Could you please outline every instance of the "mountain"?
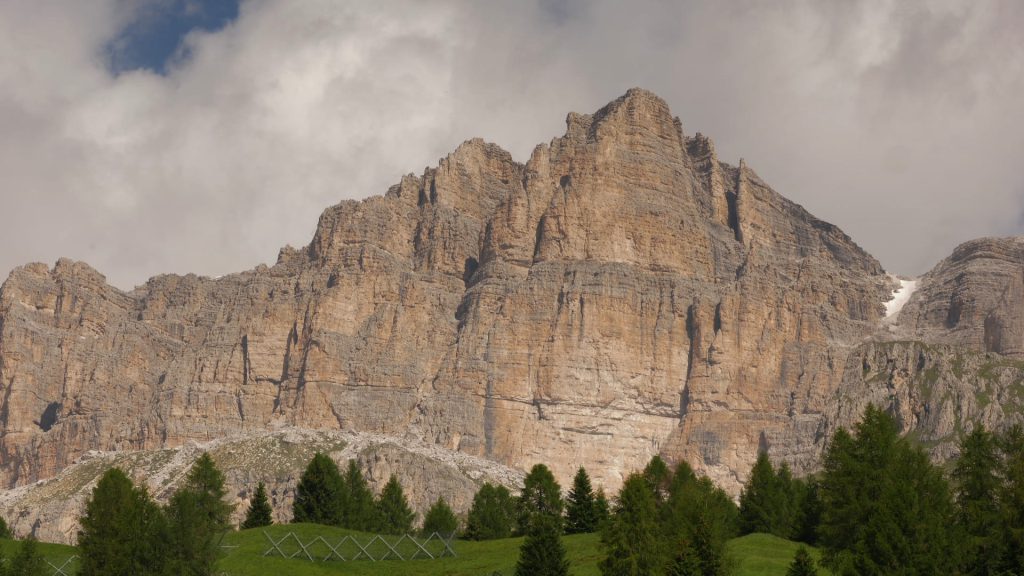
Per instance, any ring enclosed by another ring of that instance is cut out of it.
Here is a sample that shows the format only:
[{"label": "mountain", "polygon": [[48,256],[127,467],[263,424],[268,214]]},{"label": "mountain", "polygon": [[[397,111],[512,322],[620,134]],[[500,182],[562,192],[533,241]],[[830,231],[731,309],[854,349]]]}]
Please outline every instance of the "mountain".
[{"label": "mountain", "polygon": [[[1016,377],[1021,346],[1021,244],[1013,240],[977,241],[926,275],[898,315],[887,317],[884,304],[901,284],[845,234],[772,190],[749,166],[722,163],[705,135],[686,136],[663,99],[636,88],[592,115],[569,113],[565,135],[537,147],[524,165],[493,144],[471,139],[420,176],[406,175],[383,196],[341,203],[324,211],[310,245],[282,250],[275,265],[214,279],[191,276],[159,276],[130,292],[116,290],[86,264],[62,260],[52,268],[36,263],[15,270],[0,290],[0,484],[13,488],[53,477],[91,451],[153,451],[288,428],[369,433],[486,459],[520,471],[543,461],[565,485],[580,464],[610,492],[655,454],[686,461],[736,494],[759,450],[803,473],[815,469],[829,431],[855,420],[867,398],[919,417],[900,420],[943,452],[943,426],[926,427],[932,405],[925,392],[939,382],[971,396],[978,381],[951,381],[959,365],[972,379],[996,370],[999,382]],[[945,423],[978,417],[960,403]],[[991,413],[993,423],[1017,416]]]}]

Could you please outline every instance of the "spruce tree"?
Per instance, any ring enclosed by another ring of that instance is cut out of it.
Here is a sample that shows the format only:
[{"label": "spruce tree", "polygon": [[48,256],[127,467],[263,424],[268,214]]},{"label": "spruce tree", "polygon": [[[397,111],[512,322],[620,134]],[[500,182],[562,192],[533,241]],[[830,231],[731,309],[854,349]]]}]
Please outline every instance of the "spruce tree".
[{"label": "spruce tree", "polygon": [[519,501],[518,529],[520,534],[528,534],[531,522],[540,517],[553,517],[561,533],[562,512],[564,506],[559,486],[550,470],[543,464],[535,464],[524,481],[524,486]]},{"label": "spruce tree", "polygon": [[382,491],[376,503],[376,515],[379,520],[378,531],[383,534],[400,535],[411,533],[415,514],[410,508],[401,486],[396,476],[392,474]]},{"label": "spruce tree", "polygon": [[684,542],[677,545],[677,551],[671,561],[666,571],[666,576],[703,576],[704,573],[700,557],[695,549],[688,542]]},{"label": "spruce tree", "polygon": [[448,538],[455,534],[458,529],[458,520],[451,508],[443,498],[439,498],[428,511],[425,517],[421,531],[421,536],[428,537],[436,533],[444,538]]},{"label": "spruce tree", "polygon": [[794,559],[790,565],[786,576],[817,576],[818,574],[814,561],[805,547],[800,546],[795,553]]},{"label": "spruce tree", "polygon": [[610,505],[603,488],[599,488],[596,493],[594,500],[595,522],[596,530],[600,531],[601,527],[607,522],[611,514]]},{"label": "spruce tree", "polygon": [[760,452],[740,496],[740,530],[742,534],[759,533],[774,534],[785,537],[789,535],[781,532],[779,524],[782,513],[782,495],[779,489],[779,482],[773,467],[766,453]]},{"label": "spruce tree", "polygon": [[999,501],[1002,512],[1003,529],[1001,531],[1002,550],[1000,566],[1004,573],[1017,574],[1024,574],[1024,431],[1018,426],[1014,426],[1000,436],[999,441],[1002,463],[1000,470],[1004,481],[999,493]]},{"label": "spruce tree", "polygon": [[230,515],[234,506],[225,502],[224,477],[208,453],[204,453],[193,465],[184,484],[172,497],[166,509],[173,545],[173,569],[175,573],[202,575],[212,574],[214,565],[219,555],[219,541],[225,531],[230,529]]},{"label": "spruce tree", "polygon": [[[683,561],[699,563],[701,575],[716,576],[724,573],[726,542],[736,535],[738,510],[729,496],[706,477],[673,483],[667,500],[661,511],[661,534],[666,562],[672,567]],[[685,552],[685,558],[678,557]]]},{"label": "spruce tree", "polygon": [[515,500],[504,486],[495,486],[485,482],[475,495],[467,519],[465,538],[472,540],[488,540],[510,537],[516,519],[517,507]]},{"label": "spruce tree", "polygon": [[661,503],[666,498],[672,479],[672,474],[664,460],[656,454],[648,463],[643,472],[643,476],[648,483],[658,503]]},{"label": "spruce tree", "polygon": [[343,516],[343,500],[347,492],[341,475],[335,462],[327,455],[317,452],[307,466],[297,486],[293,507],[293,522],[304,522],[338,526],[342,526]]},{"label": "spruce tree", "polygon": [[559,517],[552,514],[542,514],[533,518],[528,525],[526,537],[521,547],[515,573],[516,576],[568,576],[569,562],[566,556],[566,551],[561,539],[561,521]]},{"label": "spruce tree", "polygon": [[819,534],[824,550],[824,563],[836,573],[852,571],[863,576],[890,574],[920,575],[946,573],[956,562],[952,529],[953,509],[948,486],[940,470],[931,464],[926,454],[899,437],[895,422],[891,417],[870,405],[852,436],[841,430],[836,433],[826,455],[820,489],[822,512]]},{"label": "spruce tree", "polygon": [[998,474],[1000,463],[996,438],[979,425],[960,441],[960,456],[951,474],[955,485],[956,519],[962,531],[961,546],[963,557],[964,574],[984,576],[997,573],[1000,561],[1003,557],[1001,532],[1002,522],[999,505],[1001,484]]},{"label": "spruce tree", "polygon": [[345,493],[343,500],[343,516],[342,527],[368,532],[376,530],[380,522],[372,491],[360,468],[355,460],[349,459],[344,478]]},{"label": "spruce tree", "polygon": [[263,527],[273,524],[272,508],[268,498],[264,482],[259,482],[256,490],[248,508],[245,519],[240,527],[243,529],[249,529]]},{"label": "spruce tree", "polygon": [[659,529],[656,517],[657,513],[655,497],[646,478],[638,473],[628,477],[620,491],[614,513],[602,529],[601,544],[606,556],[599,564],[600,573],[605,576],[656,574],[663,564],[659,539]]},{"label": "spruce tree", "polygon": [[101,477],[86,503],[85,514],[80,520],[80,530],[78,534],[78,545],[81,562],[79,572],[80,576],[162,576],[168,571],[169,563],[167,545],[170,535],[165,518],[160,508],[152,501],[144,488],[137,488],[119,468],[111,468]]},{"label": "spruce tree", "polygon": [[585,469],[581,466],[575,475],[572,488],[569,493],[566,509],[565,531],[567,534],[588,533],[596,531],[598,527],[598,512],[597,505],[589,477]]},{"label": "spruce tree", "polygon": [[817,533],[822,511],[819,493],[819,481],[814,477],[808,477],[807,479],[799,483],[797,506],[794,528],[794,539],[812,545],[817,544]]},{"label": "spruce tree", "polygon": [[30,537],[21,542],[18,553],[13,558],[10,565],[4,573],[4,576],[50,576],[51,572],[38,550],[38,545],[36,539],[30,536]]}]

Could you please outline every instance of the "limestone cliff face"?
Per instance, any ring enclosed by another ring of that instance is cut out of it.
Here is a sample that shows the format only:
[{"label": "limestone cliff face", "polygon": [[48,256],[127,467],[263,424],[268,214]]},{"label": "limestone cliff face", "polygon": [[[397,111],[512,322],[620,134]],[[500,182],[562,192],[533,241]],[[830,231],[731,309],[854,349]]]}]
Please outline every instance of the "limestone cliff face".
[{"label": "limestone cliff face", "polygon": [[984,238],[966,242],[917,281],[917,288],[899,313],[888,321],[873,339],[851,351],[847,359],[844,376],[817,435],[827,439],[837,427],[855,424],[869,401],[895,414],[903,432],[927,447],[938,461],[957,456],[959,437],[978,423],[993,431],[1024,422],[1024,238]]},{"label": "limestone cliff face", "polygon": [[[735,492],[761,447],[803,471],[813,466],[821,447],[818,432],[846,375],[850,350],[876,331],[892,283],[875,260],[838,230],[772,191],[742,160],[737,168],[718,160],[712,141],[701,135],[688,138],[661,98],[636,88],[592,115],[569,114],[565,135],[537,148],[524,166],[496,146],[472,139],[419,177],[408,175],[384,195],[328,208],[307,248],[282,250],[276,265],[215,279],[162,275],[125,294],[84,264],[60,260],[53,269],[37,264],[16,269],[0,291],[0,483],[13,487],[53,476],[90,450],[155,450],[285,426],[370,432],[417,439],[521,469],[545,461],[565,483],[582,464],[610,491],[655,453],[687,460]],[[1013,340],[1013,319],[1000,329],[999,347]]]},{"label": "limestone cliff face", "polygon": [[921,280],[922,286],[900,314],[900,324],[909,335],[922,340],[960,345],[972,349],[1014,357],[1024,357],[1024,238],[982,238],[965,243],[956,248],[951,256],[942,261]]}]

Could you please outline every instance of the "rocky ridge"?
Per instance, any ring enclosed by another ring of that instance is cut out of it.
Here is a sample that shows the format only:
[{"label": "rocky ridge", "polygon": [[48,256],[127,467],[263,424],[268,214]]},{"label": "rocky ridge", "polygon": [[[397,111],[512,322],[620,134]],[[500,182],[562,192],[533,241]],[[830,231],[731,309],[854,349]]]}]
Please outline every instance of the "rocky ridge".
[{"label": "rocky ridge", "polygon": [[214,440],[202,444],[190,443],[171,449],[129,452],[88,452],[52,478],[25,485],[0,494],[0,510],[16,534],[32,534],[45,541],[74,543],[86,501],[102,473],[111,466],[119,466],[138,483],[145,486],[158,502],[165,503],[180,486],[196,458],[208,451],[225,475],[228,498],[235,506],[232,522],[236,525],[241,524],[257,483],[265,482],[276,522],[291,521],[294,490],[303,471],[316,451],[331,455],[343,470],[349,459],[357,460],[374,492],[379,493],[393,472],[401,479],[405,493],[420,521],[437,498],[442,497],[459,513],[465,513],[470,506],[473,494],[485,481],[517,489],[521,486],[524,474],[491,461],[429,445],[372,434],[286,428]]}]

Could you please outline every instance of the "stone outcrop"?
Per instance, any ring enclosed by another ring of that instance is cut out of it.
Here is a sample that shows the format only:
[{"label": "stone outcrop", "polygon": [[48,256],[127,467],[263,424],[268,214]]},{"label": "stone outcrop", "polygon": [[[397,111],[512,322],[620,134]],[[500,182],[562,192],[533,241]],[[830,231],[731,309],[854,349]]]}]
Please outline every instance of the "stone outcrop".
[{"label": "stone outcrop", "polygon": [[898,314],[884,325],[872,340],[854,349],[847,358],[844,376],[817,435],[826,440],[837,427],[854,425],[869,401],[895,414],[903,432],[930,450],[936,461],[956,457],[960,437],[978,423],[994,431],[1024,422],[1024,238],[984,238],[965,242],[916,282],[916,288]]},{"label": "stone outcrop", "polygon": [[[636,88],[593,114],[569,114],[565,135],[537,147],[524,165],[495,145],[472,139],[419,176],[407,175],[384,195],[327,208],[308,247],[283,249],[275,265],[223,277],[159,276],[130,292],[120,292],[85,264],[61,260],[52,268],[37,263],[14,270],[0,292],[0,483],[13,488],[55,476],[90,451],[154,451],[290,426],[380,434],[427,443],[522,470],[545,461],[565,485],[581,464],[610,492],[654,454],[683,459],[736,493],[760,448],[803,472],[816,466],[824,432],[839,421],[832,401],[850,386],[850,357],[877,333],[894,280],[844,233],[776,193],[742,161],[735,167],[719,160],[711,140],[700,134],[688,138],[662,99]],[[993,319],[994,349],[1009,354],[1020,331],[1014,315]],[[916,311],[913,297],[904,313],[909,318],[934,316]]]},{"label": "stone outcrop", "polygon": [[1012,357],[1024,357],[1024,238],[983,238],[964,243],[956,248],[952,254],[921,279],[922,286],[901,312],[900,323],[907,336],[930,342],[940,342]]},{"label": "stone outcrop", "polygon": [[258,482],[266,484],[275,522],[289,522],[292,517],[292,504],[297,483],[309,461],[318,450],[334,458],[343,472],[350,458],[358,463],[374,492],[379,493],[393,473],[399,479],[412,508],[418,513],[418,523],[438,497],[442,497],[461,515],[470,508],[473,495],[483,482],[504,485],[515,491],[521,488],[524,474],[491,461],[408,440],[400,440],[375,434],[285,428],[280,430],[223,438],[201,444],[189,443],[176,448],[144,451],[88,452],[54,477],[0,493],[0,511],[16,535],[33,534],[44,541],[74,543],[86,502],[100,477],[109,467],[118,466],[139,484],[145,486],[158,502],[165,503],[181,485],[195,460],[203,452],[208,452],[225,475],[226,498],[234,504],[233,525],[241,524]]}]

